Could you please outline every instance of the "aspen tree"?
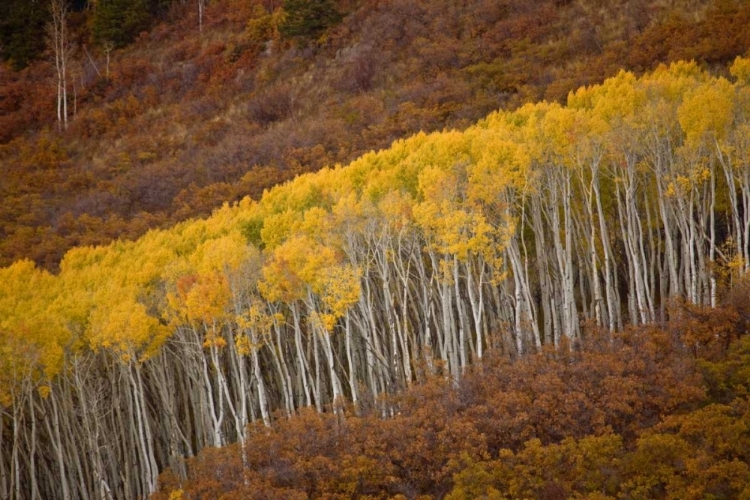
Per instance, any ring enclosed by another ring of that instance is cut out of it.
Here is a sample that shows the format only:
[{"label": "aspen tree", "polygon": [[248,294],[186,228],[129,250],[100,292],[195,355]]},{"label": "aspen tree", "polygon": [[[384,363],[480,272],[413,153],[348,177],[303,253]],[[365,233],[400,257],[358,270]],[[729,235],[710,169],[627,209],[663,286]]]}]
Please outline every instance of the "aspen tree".
[{"label": "aspen tree", "polygon": [[573,236],[575,231],[573,225],[573,191],[571,166],[566,160],[566,150],[572,146],[573,135],[568,135],[567,130],[573,129],[575,116],[572,112],[555,105],[547,107],[540,123],[543,141],[540,160],[542,171],[542,187],[537,196],[540,200],[549,225],[560,286],[558,290],[561,302],[561,321],[559,333],[571,339],[577,338],[580,330],[578,309],[575,292],[573,256]]},{"label": "aspen tree", "polygon": [[132,241],[70,250],[55,277],[24,260],[0,270],[0,493],[13,499],[144,498],[157,488],[158,473],[169,465],[180,478],[187,472],[181,457],[239,440],[245,467],[251,451],[246,448],[247,423],[273,424],[272,413],[281,409],[289,416],[306,406],[338,412],[344,399],[388,417],[398,410],[385,398],[432,372],[457,381],[466,367],[494,348],[511,355],[579,336],[580,320],[593,320],[610,330],[666,318],[668,302],[679,297],[705,304],[716,303],[721,279],[736,280],[746,271],[750,220],[750,160],[747,154],[750,62],[738,60],[733,67],[734,82],[708,76],[692,64],[675,64],[638,79],[627,73],[570,95],[567,107],[542,103],[492,115],[467,131],[420,134],[344,166],[303,176],[266,192],[261,200],[221,206],[208,219],[188,221]]},{"label": "aspen tree", "polygon": [[208,0],[197,0],[198,8],[198,12],[199,30],[202,34],[203,28],[203,22],[205,9],[208,2]]},{"label": "aspen tree", "polygon": [[[538,349],[541,345],[541,340],[535,302],[532,297],[527,252],[521,252],[522,229],[525,223],[525,209],[527,193],[535,188],[529,155],[510,138],[515,134],[503,124],[504,116],[493,116],[493,127],[474,138],[476,150],[474,164],[470,167],[468,195],[472,203],[476,203],[487,219],[495,222],[486,241],[481,241],[474,251],[480,261],[479,284],[486,279],[484,269],[487,265],[496,268],[500,266],[500,260],[497,254],[503,247],[512,270],[515,309],[514,322],[517,341],[516,348],[522,353],[524,349],[524,342],[528,342]],[[483,312],[483,286],[478,286],[479,298],[469,286],[471,306],[475,312],[475,323],[478,327],[482,316],[476,312],[481,306]]]},{"label": "aspen tree", "polygon": [[[729,130],[734,119],[735,87],[721,77],[714,82],[707,82],[687,93],[678,110],[680,124],[686,136],[685,150],[693,152],[704,169],[709,170],[710,186],[710,199],[708,229],[709,260],[712,265],[710,269],[716,269],[713,265],[716,260],[717,246],[715,227],[716,185],[716,177],[712,159],[705,157],[715,155],[723,171],[727,189],[737,253],[744,262],[747,252],[747,240],[741,214],[742,200],[737,190],[738,186],[742,189],[742,180],[748,176],[732,164],[735,162],[733,149],[729,142]],[[710,305],[716,306],[717,285],[715,275],[711,271],[710,284]]]},{"label": "aspen tree", "polygon": [[68,66],[74,50],[73,44],[69,37],[68,28],[68,16],[69,12],[67,0],[50,0],[50,6],[51,20],[47,27],[48,42],[54,55],[57,80],[57,118],[59,130],[67,130],[68,124]]}]

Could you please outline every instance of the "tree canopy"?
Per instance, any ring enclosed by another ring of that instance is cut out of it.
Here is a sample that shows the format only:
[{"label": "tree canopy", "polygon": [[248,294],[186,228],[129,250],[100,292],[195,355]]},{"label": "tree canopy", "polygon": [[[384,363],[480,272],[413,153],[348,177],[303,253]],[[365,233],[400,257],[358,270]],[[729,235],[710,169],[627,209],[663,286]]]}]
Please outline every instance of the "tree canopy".
[{"label": "tree canopy", "polygon": [[[55,276],[26,260],[0,269],[0,437],[13,445],[0,459],[0,475],[15,498],[93,496],[145,497],[158,491],[160,471],[168,465],[181,480],[187,478],[184,459],[206,448],[238,443],[243,471],[267,465],[249,449],[252,424],[264,427],[312,410],[345,419],[347,412],[371,413],[381,419],[400,415],[399,394],[431,380],[469,392],[445,393],[460,400],[479,390],[486,358],[528,359],[531,386],[520,393],[494,392],[472,412],[503,412],[485,420],[512,419],[504,426],[472,431],[472,421],[441,425],[421,442],[436,462],[422,465],[413,461],[424,454],[410,450],[386,467],[368,452],[375,471],[408,470],[408,492],[447,495],[455,471],[458,498],[472,495],[473,474],[484,488],[532,496],[548,486],[518,472],[561,462],[578,464],[579,478],[549,477],[565,493],[590,491],[578,481],[591,481],[597,491],[610,480],[580,464],[598,460],[615,465],[623,482],[603,489],[646,498],[664,491],[677,498],[692,490],[683,470],[702,474],[702,491],[731,497],[744,491],[746,465],[731,436],[744,409],[740,340],[748,326],[747,300],[742,295],[750,268],[750,185],[747,60],[738,58],[730,68],[730,78],[712,75],[693,62],[679,62],[640,77],[624,71],[600,84],[570,92],[566,105],[543,102],[491,114],[467,130],[420,133],[349,163],[306,174],[265,192],[258,202],[247,198],[215,210],[213,215],[103,246],[79,246],[67,252]],[[661,415],[702,398],[691,363],[698,358],[718,396],[703,411],[658,422]],[[600,367],[586,345],[598,337],[605,346],[621,345]],[[723,430],[707,436],[693,429],[698,421],[716,422]],[[467,456],[450,452],[458,438],[471,445]],[[561,375],[550,374],[545,356],[560,360]],[[663,467],[641,475],[642,465],[659,457]],[[566,384],[585,384],[592,386],[564,397]],[[525,378],[498,372],[499,382]],[[654,325],[670,323],[676,329],[659,332]],[[660,378],[674,382],[656,387],[650,381]],[[701,472],[707,459],[718,467]]]}]

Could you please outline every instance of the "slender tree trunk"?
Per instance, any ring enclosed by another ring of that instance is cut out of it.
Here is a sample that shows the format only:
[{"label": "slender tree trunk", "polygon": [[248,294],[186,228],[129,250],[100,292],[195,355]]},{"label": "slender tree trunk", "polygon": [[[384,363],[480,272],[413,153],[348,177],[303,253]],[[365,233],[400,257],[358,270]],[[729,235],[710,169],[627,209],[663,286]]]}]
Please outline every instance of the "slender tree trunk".
[{"label": "slender tree trunk", "polygon": [[57,79],[57,112],[58,128],[60,131],[67,130],[68,122],[67,83],[67,65],[71,54],[72,48],[68,38],[68,8],[65,0],[50,0],[51,21],[47,27],[47,34],[55,59],[55,64]]}]

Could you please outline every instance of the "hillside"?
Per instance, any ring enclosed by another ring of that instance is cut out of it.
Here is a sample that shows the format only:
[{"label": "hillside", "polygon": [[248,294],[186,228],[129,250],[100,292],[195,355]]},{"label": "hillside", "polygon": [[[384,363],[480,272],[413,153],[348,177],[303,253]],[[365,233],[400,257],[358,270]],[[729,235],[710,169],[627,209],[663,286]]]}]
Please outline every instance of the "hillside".
[{"label": "hillside", "polygon": [[[624,498],[648,500],[698,498],[735,499],[750,495],[750,412],[747,371],[750,364],[747,324],[712,320],[712,327],[720,326],[740,338],[724,346],[706,344],[697,354],[685,351],[683,332],[686,327],[705,328],[707,316],[691,318],[692,312],[661,329],[634,329],[613,339],[594,335],[584,342],[579,352],[543,352],[515,362],[489,357],[480,367],[469,371],[460,386],[436,377],[393,400],[394,416],[385,420],[375,413],[348,413],[345,418],[308,411],[290,420],[281,420],[270,430],[257,426],[250,431],[244,450],[238,445],[207,449],[187,462],[188,478],[181,481],[170,470],[161,476],[161,490],[152,500],[230,498],[277,500],[314,498],[421,499],[462,500],[528,498],[547,500],[581,498],[602,500]],[[736,309],[729,308],[709,313],[735,319]],[[748,296],[736,296],[747,304]]]},{"label": "hillside", "polygon": [[[342,494],[340,481],[370,481],[375,495],[445,495],[453,486],[470,488],[477,473],[487,487],[536,491],[534,485],[506,485],[509,464],[538,464],[532,454],[578,453],[582,446],[604,447],[602,458],[633,483],[606,487],[604,492],[633,491],[642,498],[684,496],[683,456],[691,456],[690,470],[732,480],[730,489],[704,480],[705,492],[731,498],[743,492],[747,471],[746,456],[734,445],[746,437],[746,389],[747,277],[750,266],[750,132],[750,59],[736,58],[723,78],[688,62],[678,62],[638,77],[628,71],[570,94],[565,105],[542,102],[493,113],[464,130],[417,134],[345,165],[306,174],[265,192],[260,199],[227,204],[205,219],[192,219],[129,241],[70,249],[55,275],[25,260],[0,270],[0,436],[11,451],[0,456],[0,486],[14,498],[146,497],[189,478],[211,498],[211,473],[236,481],[236,458],[246,456],[248,473],[272,490],[289,486],[273,474],[297,476],[280,462],[263,462],[269,450],[247,450],[261,429],[346,420],[348,412],[381,419],[392,417],[412,433],[399,411],[420,413],[419,404],[398,403],[398,395],[434,391],[434,398],[467,398],[455,415],[476,411],[476,426],[498,421],[496,441],[465,443],[466,459],[429,446],[478,433],[427,432],[425,445],[437,459],[419,476],[404,476],[413,466],[398,459],[398,448],[347,455],[370,475],[392,451],[397,462],[383,465],[388,477],[338,479],[336,468],[329,469],[333,491]],[[202,463],[188,458],[236,442],[247,454],[203,455],[229,461],[197,478]],[[515,361],[518,370],[541,374],[504,401],[505,389],[515,388],[501,359]],[[701,418],[718,419],[715,452],[690,430]],[[618,469],[626,463],[645,463],[666,453],[672,467],[638,479],[642,470]],[[560,357],[559,376],[545,377],[545,356]],[[478,374],[484,367],[500,381],[483,392]],[[599,408],[579,429],[579,409]],[[323,448],[311,467],[331,467]],[[568,386],[571,400],[549,400]],[[496,400],[503,415],[485,419]],[[588,369],[602,376],[575,383]],[[700,390],[705,384],[716,392],[705,399]],[[159,473],[168,467],[173,472],[169,484]],[[334,414],[334,418],[309,416],[314,412]],[[407,483],[390,490],[391,479]],[[521,430],[521,441],[506,438]],[[357,473],[346,464],[342,474]]]},{"label": "hillside", "polygon": [[[383,149],[399,138],[421,131],[464,128],[497,108],[514,109],[524,103],[542,99],[563,103],[569,91],[628,69],[639,74],[665,62],[694,59],[710,71],[724,72],[727,64],[750,48],[750,5],[741,0],[695,1],[631,0],[620,2],[542,0],[537,2],[503,1],[341,1],[335,4],[343,19],[304,41],[280,27],[280,1],[215,0],[205,7],[200,31],[196,2],[153,2],[155,14],[132,43],[120,42],[108,53],[96,28],[97,10],[80,1],[69,19],[76,48],[72,55],[69,129],[57,132],[54,68],[49,54],[19,72],[3,65],[0,77],[0,266],[25,257],[54,272],[67,249],[79,245],[103,244],[117,238],[133,239],[156,227],[166,227],[192,216],[206,215],[222,203],[250,195],[257,199],[264,189],[304,172],[351,161],[367,151]],[[33,13],[34,24],[9,17],[3,30],[38,29],[44,13]]]}]

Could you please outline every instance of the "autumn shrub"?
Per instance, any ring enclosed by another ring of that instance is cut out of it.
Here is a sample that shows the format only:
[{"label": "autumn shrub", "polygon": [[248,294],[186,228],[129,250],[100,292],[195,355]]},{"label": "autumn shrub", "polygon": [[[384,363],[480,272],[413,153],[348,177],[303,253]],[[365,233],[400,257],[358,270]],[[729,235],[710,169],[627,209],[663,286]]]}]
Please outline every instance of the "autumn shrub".
[{"label": "autumn shrub", "polygon": [[[727,498],[743,490],[748,465],[743,404],[739,399],[731,406],[700,407],[706,395],[694,356],[671,331],[652,328],[632,329],[620,335],[592,334],[578,346],[531,355],[512,361],[493,352],[465,374],[459,384],[437,375],[392,399],[367,406],[365,413],[319,413],[307,408],[289,419],[280,419],[270,428],[255,426],[244,445],[212,450],[188,461],[189,480],[181,485],[188,498],[228,498],[233,496],[279,498],[357,498],[419,497],[452,499],[521,497],[562,498],[580,494],[589,498],[613,498],[622,490],[636,497],[660,498],[665,491],[686,492],[689,485],[701,484],[701,491]],[[734,342],[730,352],[743,352],[739,342]],[[677,469],[685,458],[689,469]],[[166,473],[164,487],[174,483]],[[690,477],[692,468],[701,480]],[[659,462],[659,468],[644,465]],[[701,464],[713,464],[701,471]]]},{"label": "autumn shrub", "polygon": [[[541,2],[416,2],[412,0],[315,3],[348,13],[340,22],[310,36],[325,43],[294,44],[280,40],[281,2],[222,0],[208,3],[202,35],[197,28],[196,9],[178,1],[153,12],[151,33],[130,46],[109,52],[93,46],[78,50],[71,70],[70,107],[75,109],[68,131],[60,136],[70,145],[70,162],[99,176],[98,164],[117,164],[123,145],[133,136],[146,135],[159,143],[179,193],[193,183],[204,188],[192,172],[211,162],[212,182],[240,185],[243,173],[257,164],[284,169],[296,162],[308,171],[335,162],[347,163],[366,151],[387,147],[392,141],[415,132],[465,127],[497,108],[512,108],[537,99],[564,101],[572,89],[601,81],[624,67],[641,72],[677,58],[692,58],[717,70],[750,47],[746,26],[750,12],[745,1],[717,0],[697,8],[687,0],[672,2],[669,6],[646,0],[628,0],[623,5],[545,0]],[[0,138],[2,142],[56,128],[54,69],[48,61],[37,61],[21,72],[0,70]],[[226,200],[227,186],[218,186],[194,208],[184,208],[185,199],[167,198],[155,204],[176,222],[185,214],[205,215]],[[50,188],[53,173],[42,186],[22,181],[50,203],[47,226],[54,215],[72,210],[80,193]],[[124,221],[132,216],[139,192],[128,190],[127,181],[116,176],[106,178],[127,201],[108,207]],[[76,13],[75,39],[87,40],[92,19],[105,11],[94,9]],[[39,253],[17,242],[4,246],[6,262]],[[311,144],[296,139],[307,134],[311,122],[331,128]],[[314,148],[317,143],[325,147],[325,154],[299,154],[298,148]],[[229,191],[259,192],[263,189],[230,188]],[[95,191],[100,184],[93,181],[85,191]],[[132,96],[139,106],[122,105]]]},{"label": "autumn shrub", "polygon": [[258,94],[251,100],[247,103],[246,107],[248,115],[252,120],[263,126],[265,126],[288,117],[293,113],[294,99],[293,101],[292,90],[289,84],[280,84]]}]

